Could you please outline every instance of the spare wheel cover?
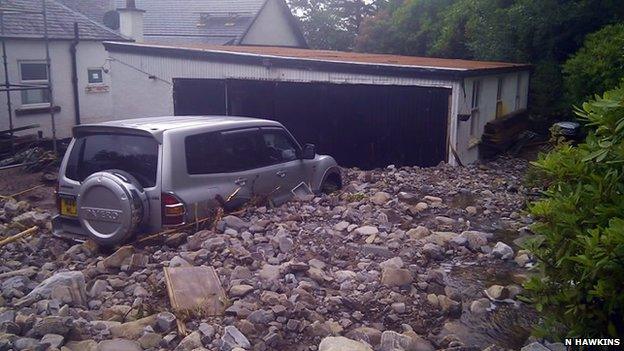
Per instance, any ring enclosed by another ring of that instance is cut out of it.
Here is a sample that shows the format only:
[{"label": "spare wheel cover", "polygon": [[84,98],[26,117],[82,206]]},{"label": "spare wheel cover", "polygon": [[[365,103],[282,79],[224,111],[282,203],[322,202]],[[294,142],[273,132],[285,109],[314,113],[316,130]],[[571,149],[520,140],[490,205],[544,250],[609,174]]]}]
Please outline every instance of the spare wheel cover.
[{"label": "spare wheel cover", "polygon": [[116,170],[110,170],[91,174],[82,184],[77,200],[79,221],[83,229],[97,241],[123,241],[136,231],[144,219],[144,213],[147,213],[147,198],[140,184],[127,172]]}]

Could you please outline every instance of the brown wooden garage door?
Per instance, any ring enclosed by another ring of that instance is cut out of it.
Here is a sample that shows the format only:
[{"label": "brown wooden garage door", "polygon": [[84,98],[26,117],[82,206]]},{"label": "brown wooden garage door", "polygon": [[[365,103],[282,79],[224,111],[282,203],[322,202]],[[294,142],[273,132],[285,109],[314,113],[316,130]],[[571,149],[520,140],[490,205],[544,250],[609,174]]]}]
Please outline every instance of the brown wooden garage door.
[{"label": "brown wooden garage door", "polygon": [[342,166],[368,169],[393,164],[398,166],[405,165],[432,166],[447,159],[447,137],[450,89],[402,86],[276,82],[240,80],[174,79],[174,103],[176,115],[228,115],[258,117],[281,121],[301,143],[315,143],[319,151],[334,156]]}]

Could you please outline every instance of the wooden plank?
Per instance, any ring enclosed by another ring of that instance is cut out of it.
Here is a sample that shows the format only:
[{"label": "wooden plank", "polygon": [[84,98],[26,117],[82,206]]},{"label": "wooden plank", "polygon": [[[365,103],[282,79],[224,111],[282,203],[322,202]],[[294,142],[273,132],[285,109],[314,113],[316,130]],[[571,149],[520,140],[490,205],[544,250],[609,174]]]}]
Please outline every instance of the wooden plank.
[{"label": "wooden plank", "polygon": [[216,272],[213,267],[201,266],[196,267],[186,267],[164,268],[165,278],[168,293],[171,305],[175,313],[181,317],[192,315],[197,317],[216,316],[223,315],[226,307],[226,296]]},{"label": "wooden plank", "polygon": [[8,244],[16,241],[29,236],[35,233],[36,233],[39,228],[40,227],[34,226],[17,234],[7,238],[0,240],[0,248]]},{"label": "wooden plank", "polygon": [[32,124],[34,125],[29,125],[21,127],[10,129],[0,131],[0,134],[9,134],[12,132],[17,132],[32,129],[38,128],[41,126],[38,124]]}]

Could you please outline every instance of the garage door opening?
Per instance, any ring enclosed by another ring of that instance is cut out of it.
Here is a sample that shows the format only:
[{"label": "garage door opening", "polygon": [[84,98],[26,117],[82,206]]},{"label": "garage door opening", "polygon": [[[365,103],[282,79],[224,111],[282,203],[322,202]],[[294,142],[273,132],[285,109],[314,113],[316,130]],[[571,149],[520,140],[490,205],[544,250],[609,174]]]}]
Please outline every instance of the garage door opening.
[{"label": "garage door opening", "polygon": [[447,139],[450,89],[407,86],[313,83],[277,82],[244,80],[174,79],[174,110],[176,115],[231,115],[272,119],[283,123],[301,143],[315,143],[320,153],[331,154],[342,166],[370,169],[391,164],[398,166],[433,166],[447,159]]}]

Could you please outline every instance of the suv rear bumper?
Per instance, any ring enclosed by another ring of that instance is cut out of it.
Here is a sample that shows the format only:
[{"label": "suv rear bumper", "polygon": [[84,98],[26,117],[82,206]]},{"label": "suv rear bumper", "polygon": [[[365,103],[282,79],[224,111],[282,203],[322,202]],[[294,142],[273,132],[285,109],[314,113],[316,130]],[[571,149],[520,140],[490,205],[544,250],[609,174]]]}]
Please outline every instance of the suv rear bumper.
[{"label": "suv rear bumper", "polygon": [[87,239],[87,234],[82,228],[77,220],[70,219],[63,217],[59,215],[55,215],[52,219],[52,234],[57,237],[63,238],[67,238],[75,240],[83,241]]}]

